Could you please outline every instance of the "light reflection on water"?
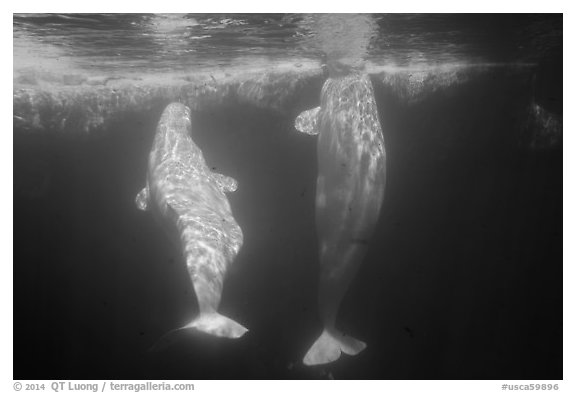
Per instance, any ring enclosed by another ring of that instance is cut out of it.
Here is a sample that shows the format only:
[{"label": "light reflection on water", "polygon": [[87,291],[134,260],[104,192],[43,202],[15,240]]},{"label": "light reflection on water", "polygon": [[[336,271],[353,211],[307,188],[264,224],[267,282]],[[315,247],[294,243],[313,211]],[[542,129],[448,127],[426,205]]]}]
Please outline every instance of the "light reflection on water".
[{"label": "light reflection on water", "polygon": [[452,63],[463,64],[478,63],[533,62],[562,52],[562,15],[510,15],[426,14],[422,15],[316,14],[20,14],[13,17],[14,47],[14,72],[31,67],[64,72],[75,72],[108,74],[143,73],[159,73],[221,68],[234,68],[239,61],[256,67],[269,64],[319,62],[323,54],[356,65],[365,60],[374,65],[399,67],[432,66]]}]

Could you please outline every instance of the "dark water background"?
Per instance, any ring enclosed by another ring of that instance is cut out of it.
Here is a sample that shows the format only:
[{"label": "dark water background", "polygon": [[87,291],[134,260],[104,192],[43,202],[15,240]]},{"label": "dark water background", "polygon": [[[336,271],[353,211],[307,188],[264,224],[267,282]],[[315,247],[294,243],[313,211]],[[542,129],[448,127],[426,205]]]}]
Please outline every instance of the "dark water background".
[{"label": "dark water background", "polygon": [[[283,115],[246,106],[194,113],[193,125],[209,165],[239,181],[239,189],[229,196],[233,212],[244,233],[244,245],[227,278],[221,311],[251,329],[244,338],[234,341],[182,334],[161,353],[146,352],[162,334],[189,321],[197,306],[182,260],[151,216],[135,208],[134,197],[144,184],[147,157],[162,106],[145,113],[130,113],[113,123],[106,137],[59,138],[53,135],[25,135],[14,129],[14,183],[30,159],[45,162],[51,167],[38,198],[14,192],[14,379],[206,379],[216,378],[261,379],[288,378],[387,379],[562,379],[562,148],[530,149],[520,144],[517,131],[526,107],[535,100],[552,113],[562,116],[561,16],[375,16],[380,27],[392,33],[372,40],[368,57],[375,61],[396,54],[396,64],[402,64],[418,45],[429,48],[427,62],[436,52],[453,58],[508,62],[529,61],[536,64],[528,76],[509,68],[483,74],[462,85],[434,92],[423,101],[409,105],[375,79],[376,98],[388,155],[388,186],[383,213],[368,254],[342,305],[338,320],[343,330],[367,342],[368,348],[355,358],[344,355],[335,364],[305,369],[300,360],[321,329],[316,302],[318,266],[314,213],[316,166],[315,138],[294,131],[293,121],[299,110],[317,105],[321,85],[311,85],[301,101]],[[233,20],[245,20],[256,36],[254,45],[269,56],[312,56],[315,50],[300,45],[296,28],[278,23],[302,16],[237,16]],[[232,29],[227,41],[220,37],[202,49],[209,66],[218,47],[230,59],[234,50],[250,56],[245,36]],[[15,29],[31,34],[59,16],[14,18]],[[68,29],[56,29],[66,42],[75,42],[90,22],[67,23]],[[113,35],[120,17],[89,16],[96,21],[111,20],[100,26],[102,34]],[[79,61],[100,47],[97,39],[89,47],[77,45],[70,55]],[[137,62],[141,44],[130,55]],[[50,31],[37,34],[50,41]],[[99,72],[121,66],[109,64]],[[283,51],[290,44],[294,53]],[[198,22],[210,17],[195,16]]]}]

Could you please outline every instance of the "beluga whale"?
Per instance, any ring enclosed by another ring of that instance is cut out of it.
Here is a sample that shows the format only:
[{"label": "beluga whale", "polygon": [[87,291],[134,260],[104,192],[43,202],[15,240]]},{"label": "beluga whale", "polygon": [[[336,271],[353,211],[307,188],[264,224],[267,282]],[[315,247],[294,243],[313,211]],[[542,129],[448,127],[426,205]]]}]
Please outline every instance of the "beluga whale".
[{"label": "beluga whale", "polygon": [[193,141],[191,130],[191,110],[181,103],[171,103],[164,109],[158,124],[149,157],[146,185],[136,196],[136,204],[139,209],[151,211],[155,217],[182,253],[196,296],[199,310],[197,316],[184,326],[178,329],[194,329],[217,337],[238,338],[245,334],[248,330],[237,322],[218,313],[224,281],[227,269],[234,260],[243,243],[243,232],[233,216],[230,205],[225,193],[236,191],[238,182],[230,177],[211,171],[205,161],[202,151]]},{"label": "beluga whale", "polygon": [[315,365],[329,363],[338,359],[342,352],[349,355],[357,355],[367,346],[364,342],[343,333],[336,328],[336,319],[341,302],[366,253],[379,216],[384,197],[386,178],[386,156],[383,132],[379,119],[372,83],[366,73],[335,61],[328,61],[325,67],[329,74],[321,90],[320,106],[303,112],[295,119],[295,129],[311,135],[318,135],[317,144],[318,173],[316,186],[315,215],[319,252],[320,267],[318,297],[320,318],[324,329],[303,358],[304,365]]}]

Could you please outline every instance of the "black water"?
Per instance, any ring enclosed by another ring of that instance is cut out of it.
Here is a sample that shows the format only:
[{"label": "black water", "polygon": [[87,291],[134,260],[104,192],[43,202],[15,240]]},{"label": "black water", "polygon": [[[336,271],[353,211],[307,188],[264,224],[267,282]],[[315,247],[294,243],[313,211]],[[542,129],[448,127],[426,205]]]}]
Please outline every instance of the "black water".
[{"label": "black water", "polygon": [[[14,132],[14,379],[290,379],[294,378],[381,379],[562,379],[562,146],[531,150],[521,126],[526,107],[535,99],[549,111],[562,116],[562,65],[555,56],[539,63],[536,89],[531,75],[507,69],[483,74],[464,84],[432,93],[420,102],[409,105],[375,79],[376,96],[388,154],[388,180],[385,206],[368,254],[340,309],[339,322],[343,330],[367,342],[368,348],[357,357],[344,356],[332,365],[306,369],[300,361],[320,330],[316,302],[318,266],[314,214],[316,167],[315,138],[294,131],[293,122],[298,111],[318,104],[320,86],[313,86],[286,115],[241,106],[194,114],[193,125],[209,165],[239,181],[239,189],[229,196],[234,214],[244,233],[244,245],[227,278],[221,311],[251,329],[244,338],[234,341],[180,334],[162,352],[147,351],[164,333],[189,321],[197,306],[182,260],[151,216],[135,208],[134,198],[144,184],[147,157],[162,105],[144,113],[129,113],[115,122],[104,136],[70,138]],[[45,170],[31,169],[30,160],[43,162]],[[30,191],[29,178],[35,179],[36,188]]]}]

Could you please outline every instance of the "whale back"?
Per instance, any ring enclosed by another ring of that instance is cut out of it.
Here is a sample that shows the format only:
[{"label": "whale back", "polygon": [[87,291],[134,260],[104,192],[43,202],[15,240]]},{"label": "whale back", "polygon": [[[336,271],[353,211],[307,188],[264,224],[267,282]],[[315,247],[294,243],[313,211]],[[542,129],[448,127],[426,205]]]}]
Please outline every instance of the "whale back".
[{"label": "whale back", "polygon": [[186,166],[205,167],[206,165],[201,151],[192,139],[191,114],[190,109],[182,103],[171,103],[165,109],[158,124],[153,144],[152,154],[150,156],[149,168],[151,169],[168,160],[177,160]]},{"label": "whale back", "polygon": [[[317,126],[319,131],[318,150],[318,168],[327,183],[331,185],[331,193],[335,195],[335,189],[348,206],[352,203],[369,215],[378,213],[384,194],[386,174],[386,156],[383,133],[380,123],[372,85],[368,76],[364,74],[351,74],[341,78],[329,78],[322,88],[321,105]],[[358,217],[359,221],[368,220],[369,217]]]}]

